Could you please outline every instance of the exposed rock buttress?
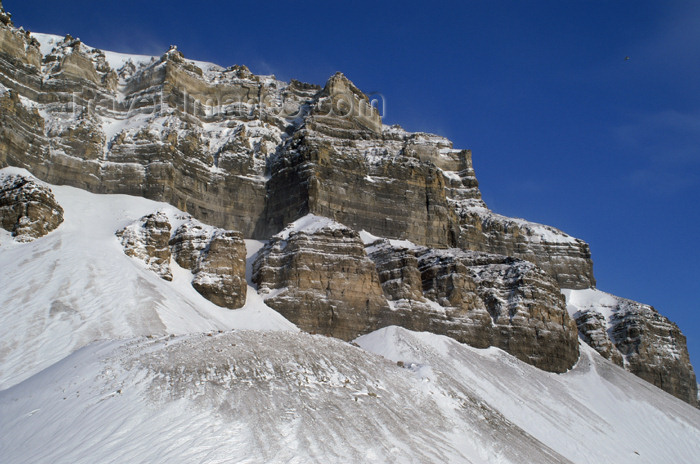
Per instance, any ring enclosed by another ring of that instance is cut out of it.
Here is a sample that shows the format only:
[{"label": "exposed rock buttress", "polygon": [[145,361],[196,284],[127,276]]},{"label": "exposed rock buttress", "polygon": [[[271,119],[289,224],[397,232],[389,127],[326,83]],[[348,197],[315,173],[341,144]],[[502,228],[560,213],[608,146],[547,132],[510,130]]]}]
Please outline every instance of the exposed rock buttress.
[{"label": "exposed rock buttress", "polygon": [[246,303],[247,287],[245,272],[245,244],[239,232],[220,229],[202,224],[189,218],[171,234],[171,224],[166,213],[158,212],[143,217],[138,221],[116,232],[126,254],[145,262],[148,268],[166,280],[173,280],[170,262],[172,257],[179,266],[191,271],[193,275],[192,286],[203,296],[219,306],[234,309],[242,307]]},{"label": "exposed rock buttress", "polygon": [[565,291],[569,311],[577,322],[581,338],[603,356],[669,393],[693,405],[698,406],[698,388],[695,374],[689,358],[685,337],[676,325],[650,306],[593,289],[576,291],[569,290]]},{"label": "exposed rock buttress", "polygon": [[0,225],[11,233],[16,240],[22,242],[28,242],[45,235],[59,226],[63,221],[63,210],[56,200],[50,189],[36,182],[32,178],[20,175],[0,175]]},{"label": "exposed rock buttress", "polygon": [[443,333],[459,341],[478,347],[496,346],[531,364],[548,371],[563,372],[571,368],[578,358],[578,337],[575,323],[569,316],[557,283],[545,272],[527,261],[500,255],[454,249],[439,250],[395,244],[385,240],[370,245],[368,249],[370,258],[375,261],[385,294],[392,302],[394,310],[386,315],[385,323],[400,325],[413,330]]},{"label": "exposed rock buttress", "polygon": [[366,249],[360,236],[351,229],[323,218],[309,215],[274,237],[261,251],[254,265],[253,277],[268,304],[303,329],[349,340],[388,325],[398,325],[413,330],[440,333],[477,347],[498,346],[526,362],[549,371],[562,372],[570,368],[578,358],[577,327],[566,311],[563,298],[555,281],[532,263],[502,256],[453,249],[441,250],[418,247],[411,249],[392,246],[386,239]]}]

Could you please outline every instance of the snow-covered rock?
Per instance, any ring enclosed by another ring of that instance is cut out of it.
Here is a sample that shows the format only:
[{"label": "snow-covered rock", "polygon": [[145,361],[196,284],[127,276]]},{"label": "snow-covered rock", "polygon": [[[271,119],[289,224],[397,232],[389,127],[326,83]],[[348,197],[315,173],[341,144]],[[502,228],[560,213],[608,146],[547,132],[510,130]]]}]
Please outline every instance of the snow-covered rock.
[{"label": "snow-covered rock", "polygon": [[307,331],[349,340],[374,330],[381,325],[380,315],[390,309],[383,294],[374,264],[367,256],[364,245],[357,232],[326,218],[309,215],[296,221],[271,239],[259,253],[253,267],[253,278],[266,303],[302,329]]},{"label": "snow-covered rock", "polygon": [[232,309],[240,308],[245,304],[247,291],[245,258],[246,254],[245,244],[240,233],[205,225],[186,215],[177,220],[183,223],[171,234],[171,225],[168,217],[163,211],[146,215],[138,221],[116,232],[127,255],[140,259],[153,271],[165,280],[172,280],[170,265],[171,257],[181,267],[192,272],[192,286],[207,299],[220,306]]},{"label": "snow-covered rock", "polygon": [[594,289],[585,290],[564,290],[568,311],[576,321],[581,338],[602,355],[656,386],[693,405],[699,405],[696,377],[688,355],[685,337],[675,324],[657,312],[653,307]]},{"label": "snow-covered rock", "polygon": [[0,173],[0,226],[11,233],[15,240],[22,242],[27,242],[43,236],[58,227],[63,221],[63,209],[56,201],[51,189],[40,184],[30,175]]},{"label": "snow-covered rock", "polygon": [[204,225],[195,220],[189,220],[176,229],[170,241],[173,257],[180,266],[191,271],[194,275],[192,282],[193,287],[207,299],[220,306],[232,309],[240,308],[245,304],[247,292],[246,273],[246,248],[241,234],[235,231],[225,230]]},{"label": "snow-covered rock", "polygon": [[[291,224],[272,238],[260,252],[255,263],[253,278],[268,304],[302,329],[348,340],[382,327],[397,325],[413,330],[424,330],[446,335],[476,347],[499,346],[524,361],[549,371],[563,372],[572,367],[578,359],[578,338],[575,324],[566,311],[563,297],[555,281],[532,263],[503,256],[455,249],[438,250],[414,245],[409,242],[368,238],[367,232],[360,235],[348,227],[324,217],[307,215]],[[365,249],[365,238],[370,242]]]},{"label": "snow-covered rock", "polygon": [[134,223],[116,232],[116,235],[120,240],[126,254],[143,261],[148,267],[162,278],[169,281],[173,279],[170,267],[171,255],[169,245],[171,226],[166,214],[158,212],[143,217]]},{"label": "snow-covered rock", "polygon": [[368,248],[369,256],[376,264],[385,294],[391,301],[393,310],[382,319],[385,325],[398,325],[411,329],[447,335],[459,341],[481,348],[497,346],[526,362],[548,371],[563,372],[572,367],[579,357],[576,325],[567,312],[556,282],[539,268],[530,262],[498,255],[455,249],[437,250],[389,240],[370,241]]},{"label": "snow-covered rock", "polygon": [[0,166],[23,166],[45,181],[84,188],[94,192],[138,195],[172,204],[208,224],[240,232],[246,237],[264,240],[307,213],[326,216],[355,229],[394,239],[406,239],[428,247],[456,247],[514,256],[534,262],[567,288],[586,288],[595,284],[588,245],[552,228],[489,213],[482,201],[469,150],[455,150],[449,140],[432,134],[407,132],[397,126],[384,126],[375,103],[340,72],[330,77],[324,87],[252,74],[244,65],[227,68],[186,59],[175,47],[158,57],[132,56],[94,49],[75,37],[24,33],[8,25],[0,25],[0,49],[9,59],[0,61],[1,85],[2,124],[0,130]]}]

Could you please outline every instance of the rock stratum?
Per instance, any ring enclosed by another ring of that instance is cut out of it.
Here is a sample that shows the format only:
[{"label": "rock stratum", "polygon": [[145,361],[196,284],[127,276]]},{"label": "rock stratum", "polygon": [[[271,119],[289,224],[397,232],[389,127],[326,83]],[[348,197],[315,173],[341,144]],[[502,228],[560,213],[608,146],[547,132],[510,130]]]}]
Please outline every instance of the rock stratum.
[{"label": "rock stratum", "polygon": [[[442,334],[478,347],[496,346],[537,367],[559,373],[572,368],[579,358],[578,336],[604,356],[681,399],[697,405],[697,386],[683,336],[677,327],[646,305],[624,303],[608,318],[605,305],[595,304],[582,311],[569,309],[560,290],[587,291],[596,287],[589,245],[557,229],[491,212],[482,199],[469,150],[455,149],[449,140],[432,134],[407,132],[398,126],[385,126],[373,101],[339,72],[323,86],[256,75],[244,66],[223,67],[186,59],[174,46],[160,57],[125,55],[92,48],[75,38],[29,33],[15,27],[3,9],[0,22],[0,165],[25,168],[44,182],[81,188],[95,193],[128,194],[168,203],[193,218],[172,221],[157,211],[115,232],[125,251],[167,281],[173,278],[172,262],[192,273],[192,286],[212,303],[235,310],[246,302],[245,238],[269,241],[255,259],[252,277],[266,303],[304,330],[349,340],[390,324]],[[60,206],[54,206],[43,192],[40,200],[22,200],[2,192],[3,224],[32,224],[36,238],[60,224]],[[26,221],[11,215],[23,208]]]},{"label": "rock stratum", "polygon": [[409,240],[417,244],[441,248],[456,247],[519,257],[536,263],[567,288],[587,288],[594,285],[589,245],[548,226],[503,217],[489,211],[482,202],[469,151],[453,149],[450,140],[430,134],[406,132],[397,126],[383,126],[379,114],[362,92],[340,73],[331,77],[325,87],[255,75],[242,65],[228,68],[186,60],[175,47],[160,57],[129,57],[94,49],[73,38],[30,34],[5,26],[0,31],[0,72],[2,119],[0,164],[24,167],[46,182],[70,185],[99,193],[127,193],[170,203],[206,223],[241,232],[244,236],[263,240],[283,229],[288,223],[310,213],[331,218],[350,227],[384,237]]},{"label": "rock stratum", "polygon": [[547,370],[563,373],[579,359],[576,324],[569,316],[556,281],[532,263],[504,256],[456,249],[435,249],[366,236],[367,245],[357,232],[341,224],[320,217],[306,216],[272,238],[260,252],[253,268],[253,279],[269,305],[304,330],[349,340],[382,327],[397,325],[413,330],[445,334],[459,341],[481,348],[497,346],[528,363]]}]

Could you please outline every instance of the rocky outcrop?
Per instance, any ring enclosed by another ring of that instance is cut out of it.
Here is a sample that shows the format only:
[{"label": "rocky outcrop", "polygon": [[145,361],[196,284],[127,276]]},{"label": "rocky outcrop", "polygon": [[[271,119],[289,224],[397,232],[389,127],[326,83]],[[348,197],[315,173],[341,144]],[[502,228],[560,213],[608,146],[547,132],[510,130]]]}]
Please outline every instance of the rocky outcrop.
[{"label": "rocky outcrop", "polygon": [[31,178],[20,175],[10,175],[0,174],[0,226],[12,233],[16,241],[27,242],[43,236],[55,229],[63,222],[63,209],[57,202],[53,194],[49,188],[41,185]]},{"label": "rocky outcrop", "polygon": [[363,243],[357,232],[332,221],[310,215],[303,218],[272,238],[259,253],[253,267],[253,279],[267,304],[303,330],[349,340],[379,327],[380,315],[389,309],[383,294],[374,264],[366,255]]},{"label": "rocky outcrop", "polygon": [[596,283],[593,273],[593,265],[589,245],[581,240],[570,236],[555,228],[519,219],[505,217],[494,213],[481,206],[474,206],[473,202],[455,202],[460,220],[460,235],[457,243],[462,248],[517,257],[532,262],[556,279],[561,288],[582,289],[594,287]]},{"label": "rocky outcrop", "polygon": [[[443,247],[454,245],[457,236],[456,219],[450,209],[445,194],[445,175],[433,162],[423,162],[405,152],[419,140],[425,145],[442,143],[446,148],[452,146],[447,140],[434,136],[409,134],[399,129],[389,129],[379,135],[352,120],[336,119],[311,112],[304,127],[295,133],[278,156],[271,160],[270,197],[276,199],[271,205],[268,221],[273,230],[298,217],[301,212],[329,217],[357,230],[366,230],[376,235],[400,239],[407,239],[430,246]],[[470,163],[468,152],[456,152],[444,157],[444,165],[453,160],[455,166]]]},{"label": "rocky outcrop", "polygon": [[[0,166],[10,165],[28,168],[41,178],[56,184],[68,184],[98,193],[125,193],[168,202],[207,222],[252,236],[263,221],[266,193],[265,180],[266,158],[277,149],[304,102],[320,91],[318,87],[278,81],[272,76],[256,76],[240,65],[225,69],[213,65],[203,71],[174,48],[159,58],[113,63],[102,53],[69,36],[61,39],[43,37],[46,54],[42,57],[37,40],[12,28],[0,25],[0,32],[13,39],[0,42],[0,90],[5,99],[0,130]],[[36,54],[37,59],[27,57],[27,49]],[[46,121],[37,111],[38,107],[45,111]]]},{"label": "rocky outcrop", "polygon": [[11,20],[11,14],[5,11],[1,1],[0,2],[0,23],[1,23],[5,25],[12,26],[13,24]]},{"label": "rocky outcrop", "polygon": [[618,350],[622,353],[628,370],[664,390],[694,405],[693,400],[697,398],[697,389],[696,377],[689,359],[685,337],[674,323],[658,313],[653,307],[628,300],[622,304],[612,317],[612,338]]},{"label": "rocky outcrop", "polygon": [[138,221],[116,232],[126,255],[133,257],[144,262],[148,268],[164,279],[169,281],[173,279],[170,264],[171,253],[169,246],[171,227],[168,216],[160,211],[143,217]]},{"label": "rocky outcrop", "polygon": [[399,325],[412,330],[440,333],[477,347],[498,346],[530,364],[551,371],[562,372],[570,368],[578,358],[577,329],[565,309],[564,300],[555,281],[531,263],[503,256],[454,249],[438,250],[400,242],[396,247],[386,240],[373,243],[366,249],[357,233],[341,224],[309,214],[274,237],[261,251],[254,265],[253,277],[268,304],[304,330],[314,331],[348,340],[388,325]]},{"label": "rocky outcrop", "polygon": [[590,289],[577,291],[565,290],[568,310],[576,320],[581,338],[603,356],[621,365],[631,372],[673,395],[693,405],[698,405],[698,393],[695,373],[689,359],[685,337],[674,323],[658,313],[653,307],[596,290]]},{"label": "rocky outcrop", "polygon": [[618,365],[624,367],[623,356],[611,340],[608,334],[607,322],[604,315],[596,311],[588,310],[582,311],[575,311],[572,315],[577,325],[581,339],[604,357]]},{"label": "rocky outcrop", "polygon": [[172,257],[179,266],[192,271],[193,277],[191,284],[201,295],[219,306],[234,309],[242,307],[246,303],[247,287],[245,272],[245,263],[246,251],[245,244],[239,232],[220,229],[204,225],[188,217],[177,219],[183,222],[171,236],[171,221],[165,213],[158,212],[143,217],[138,221],[116,232],[126,254],[144,262],[148,268],[156,273],[162,278],[169,281],[173,279],[170,263]]},{"label": "rocky outcrop", "polygon": [[533,264],[522,260],[497,255],[453,249],[436,250],[383,240],[370,244],[368,250],[370,258],[375,261],[385,294],[392,302],[393,311],[385,315],[383,320],[386,325],[400,325],[412,330],[444,333],[457,340],[478,347],[497,346],[528,363],[549,371],[562,372],[571,368],[578,358],[577,332],[575,324],[566,312],[564,301],[554,280]]},{"label": "rocky outcrop", "polygon": [[455,150],[449,140],[430,134],[408,133],[397,127],[381,127],[366,119],[379,117],[367,102],[368,98],[341,74],[335,74],[309,110],[303,124],[285,144],[270,164],[271,178],[268,184],[270,202],[267,219],[269,228],[274,231],[305,212],[330,217],[357,230],[366,230],[378,236],[408,240],[423,245],[440,248],[455,247],[519,257],[537,264],[566,288],[587,288],[595,285],[588,245],[554,228],[492,214],[482,202],[469,150]]},{"label": "rocky outcrop", "polygon": [[181,267],[191,270],[194,275],[192,282],[193,287],[207,299],[220,306],[232,309],[240,308],[245,304],[247,293],[246,268],[245,264],[246,250],[242,236],[239,232],[214,228],[190,220],[177,228],[170,242],[174,259]]}]

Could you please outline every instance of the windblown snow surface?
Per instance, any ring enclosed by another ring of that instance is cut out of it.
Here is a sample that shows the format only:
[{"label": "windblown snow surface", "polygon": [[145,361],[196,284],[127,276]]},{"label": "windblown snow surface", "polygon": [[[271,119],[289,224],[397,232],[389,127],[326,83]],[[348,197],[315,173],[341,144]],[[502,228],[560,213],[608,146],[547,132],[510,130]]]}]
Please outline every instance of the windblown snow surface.
[{"label": "windblown snow surface", "polygon": [[[0,331],[0,388],[5,388],[58,361],[91,341],[147,335],[164,335],[236,328],[247,329],[298,329],[264,303],[255,290],[249,288],[247,302],[244,308],[234,311],[224,310],[205,299],[191,286],[192,274],[172,260],[173,282],[165,281],[147,269],[144,263],[125,255],[115,232],[148,214],[161,210],[168,215],[175,229],[187,215],[167,204],[125,195],[96,195],[71,187],[50,185],[51,189],[60,205],[64,208],[64,221],[56,231],[31,243],[16,243],[5,230],[0,237]],[[0,173],[30,175],[28,171],[16,168],[4,168]],[[260,248],[259,242],[247,241],[247,249],[253,252]]]},{"label": "windblown snow surface", "polygon": [[[700,412],[616,366],[582,344],[580,361],[569,373],[553,374],[538,370],[497,349],[477,350],[442,336],[389,327],[359,338],[354,345],[330,338],[302,333],[263,303],[251,286],[245,308],[233,311],[220,308],[203,299],[190,285],[191,275],[173,263],[174,282],[161,280],[140,262],[124,254],[113,232],[153,211],[165,211],[175,225],[185,214],[168,205],[122,195],[94,195],[69,187],[50,186],[65,211],[65,221],[57,230],[31,243],[15,243],[8,233],[0,234],[0,431],[0,461],[11,463],[191,463],[326,462],[467,463],[687,463],[700,461]],[[250,256],[261,246],[259,242],[247,241]]]}]

